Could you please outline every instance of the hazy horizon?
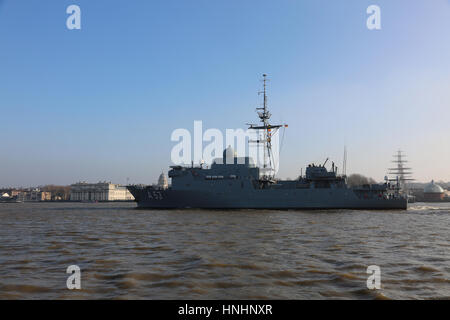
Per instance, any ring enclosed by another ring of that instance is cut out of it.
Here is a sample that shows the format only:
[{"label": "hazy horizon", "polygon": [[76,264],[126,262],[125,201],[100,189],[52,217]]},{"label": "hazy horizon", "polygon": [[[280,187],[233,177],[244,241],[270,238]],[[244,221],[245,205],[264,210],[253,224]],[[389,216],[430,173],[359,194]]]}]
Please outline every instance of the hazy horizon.
[{"label": "hazy horizon", "polygon": [[[397,149],[404,151],[417,182],[450,181],[450,89],[450,1],[365,0],[335,1],[203,1],[134,1],[130,3],[85,0],[33,2],[0,1],[0,123],[3,136],[0,157],[0,187],[36,186],[49,184],[68,185],[79,181],[124,183],[155,183],[162,170],[167,174],[172,146],[171,132],[179,127],[192,131],[194,120],[202,120],[205,128],[236,129],[257,121],[255,109],[261,102],[261,74],[268,73],[270,80],[268,85],[269,105],[273,122],[288,123],[282,147],[279,178],[296,178],[309,163],[323,163],[327,157],[341,169],[344,145],[348,150],[347,173],[358,173],[382,182]],[[82,14],[81,30],[68,30],[66,9],[71,3],[80,6]],[[367,30],[367,7],[373,4],[380,6],[382,30]]]}]

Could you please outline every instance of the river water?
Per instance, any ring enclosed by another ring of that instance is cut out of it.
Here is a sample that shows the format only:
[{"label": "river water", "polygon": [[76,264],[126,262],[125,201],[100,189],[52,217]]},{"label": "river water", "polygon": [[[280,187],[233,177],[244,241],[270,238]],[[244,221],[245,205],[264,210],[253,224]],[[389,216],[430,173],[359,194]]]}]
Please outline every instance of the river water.
[{"label": "river water", "polygon": [[[135,209],[135,203],[30,203],[4,204],[0,206],[0,299],[443,299],[450,299],[450,203],[432,204],[416,203],[407,211],[304,211],[242,210],[237,211],[177,210],[164,211]],[[81,268],[81,290],[70,290],[66,288],[67,268],[72,264]],[[370,264],[380,266],[381,290],[367,289],[367,268]]]}]

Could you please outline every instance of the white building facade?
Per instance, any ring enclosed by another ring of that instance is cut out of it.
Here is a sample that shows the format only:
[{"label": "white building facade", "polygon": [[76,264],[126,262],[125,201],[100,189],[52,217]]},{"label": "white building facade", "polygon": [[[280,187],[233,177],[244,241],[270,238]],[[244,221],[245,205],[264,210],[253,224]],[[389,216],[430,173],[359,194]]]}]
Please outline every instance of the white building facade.
[{"label": "white building facade", "polygon": [[73,201],[130,201],[134,200],[133,195],[129,192],[125,186],[123,186],[106,182],[101,182],[93,184],[89,183],[82,182],[71,185],[70,200]]}]

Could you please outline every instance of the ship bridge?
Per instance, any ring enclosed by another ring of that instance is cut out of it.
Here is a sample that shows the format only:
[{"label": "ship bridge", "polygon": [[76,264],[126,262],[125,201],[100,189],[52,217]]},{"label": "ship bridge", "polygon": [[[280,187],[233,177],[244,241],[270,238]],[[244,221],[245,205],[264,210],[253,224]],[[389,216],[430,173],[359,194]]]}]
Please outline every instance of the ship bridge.
[{"label": "ship bridge", "polygon": [[311,180],[333,180],[337,179],[337,174],[335,170],[329,171],[323,166],[319,165],[320,166],[313,165],[315,164],[310,164],[306,169],[306,179]]}]

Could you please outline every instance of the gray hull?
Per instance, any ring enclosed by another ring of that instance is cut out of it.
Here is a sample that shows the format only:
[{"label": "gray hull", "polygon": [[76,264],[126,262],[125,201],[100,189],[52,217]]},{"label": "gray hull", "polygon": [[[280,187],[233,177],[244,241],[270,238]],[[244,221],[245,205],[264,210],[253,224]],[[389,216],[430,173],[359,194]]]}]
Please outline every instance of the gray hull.
[{"label": "gray hull", "polygon": [[221,209],[403,209],[407,209],[407,200],[403,198],[395,198],[389,199],[379,198],[361,199],[350,189],[337,189],[324,191],[320,189],[306,189],[254,190],[243,190],[239,193],[233,192],[219,192],[180,190],[159,190],[152,187],[140,187],[130,186],[129,189],[135,198],[139,208],[198,208]]}]

